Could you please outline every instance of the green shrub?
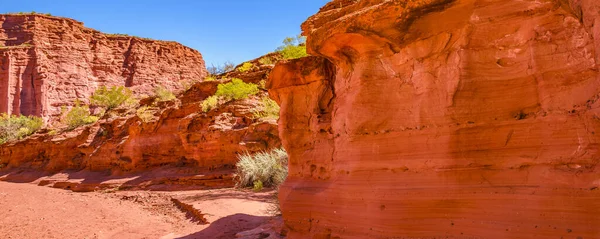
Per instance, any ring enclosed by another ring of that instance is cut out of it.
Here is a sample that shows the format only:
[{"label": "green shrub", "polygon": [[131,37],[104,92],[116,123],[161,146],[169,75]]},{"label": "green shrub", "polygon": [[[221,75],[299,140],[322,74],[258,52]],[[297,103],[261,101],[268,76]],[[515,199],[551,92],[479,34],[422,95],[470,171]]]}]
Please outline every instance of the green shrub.
[{"label": "green shrub", "polygon": [[88,106],[80,106],[80,102],[76,101],[74,107],[66,114],[62,120],[63,123],[67,125],[69,130],[77,128],[81,126],[90,124],[95,123],[98,119],[98,117],[90,115],[89,108]]},{"label": "green shrub", "polygon": [[250,95],[254,95],[259,92],[258,85],[250,83],[246,83],[239,79],[235,78],[231,80],[233,81],[223,84],[219,84],[215,96],[224,98],[227,100],[232,100],[232,99],[236,100],[248,98]]},{"label": "green shrub", "polygon": [[283,42],[284,45],[277,48],[277,51],[282,55],[283,59],[295,59],[303,57],[308,56],[307,52],[306,51],[305,41],[306,41],[305,37],[301,36],[298,36],[294,38],[292,37],[287,37]]},{"label": "green shrub", "polygon": [[155,96],[157,97],[158,101],[162,101],[161,102],[174,100],[176,97],[174,94],[174,93],[162,86],[157,86],[154,90]]},{"label": "green shrub", "polygon": [[238,180],[237,185],[240,187],[247,187],[254,186],[254,183],[259,181],[261,185],[267,186],[268,187],[281,185],[287,176],[287,163],[288,157],[286,151],[280,147],[280,149],[276,149],[266,152],[261,152],[251,155],[247,153],[239,156],[238,155],[239,161],[236,165],[237,169],[237,176]]},{"label": "green shrub", "polygon": [[126,103],[129,105],[133,104],[132,99],[135,101],[132,97],[132,93],[131,90],[123,86],[112,86],[110,89],[105,86],[102,86],[96,90],[91,97],[90,100],[92,104],[100,106],[106,108],[107,111],[118,107]]},{"label": "green shrub", "polygon": [[249,62],[246,62],[241,65],[243,66],[241,66],[236,70],[243,73],[244,72],[246,72],[252,69],[254,66],[253,64]]},{"label": "green shrub", "polygon": [[218,105],[218,97],[213,95],[205,99],[201,104],[202,110],[203,112],[207,112],[217,107]]},{"label": "green shrub", "polygon": [[263,97],[262,97],[258,106],[258,108],[253,111],[253,114],[255,118],[266,119],[278,119],[279,117],[280,106],[273,100],[266,96]]},{"label": "green shrub", "polygon": [[33,116],[22,116],[8,115],[4,113],[0,115],[0,145],[10,141],[20,140],[34,133],[38,130],[43,126],[43,122],[42,118],[37,117]]}]

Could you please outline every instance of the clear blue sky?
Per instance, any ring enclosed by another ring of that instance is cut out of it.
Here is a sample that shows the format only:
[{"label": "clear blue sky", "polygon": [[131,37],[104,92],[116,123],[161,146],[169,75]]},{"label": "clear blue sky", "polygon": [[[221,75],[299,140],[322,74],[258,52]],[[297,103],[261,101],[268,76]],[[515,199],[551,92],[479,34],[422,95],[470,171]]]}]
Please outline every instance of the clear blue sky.
[{"label": "clear blue sky", "polygon": [[2,12],[28,12],[33,11],[72,18],[84,22],[85,26],[109,33],[120,33],[156,39],[176,41],[201,51],[208,66],[212,64],[217,65],[229,61],[237,64],[260,56],[272,51],[279,46],[286,36],[294,36],[300,33],[300,24],[326,4],[330,0],[88,0],[3,0],[0,4]]}]

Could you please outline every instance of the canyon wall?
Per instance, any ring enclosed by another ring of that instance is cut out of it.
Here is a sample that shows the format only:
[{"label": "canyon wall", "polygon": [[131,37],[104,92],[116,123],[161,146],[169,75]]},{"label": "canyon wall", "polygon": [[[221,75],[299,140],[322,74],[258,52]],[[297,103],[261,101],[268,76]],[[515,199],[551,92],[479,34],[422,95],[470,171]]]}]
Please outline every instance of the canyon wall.
[{"label": "canyon wall", "polygon": [[70,19],[37,14],[27,15],[10,14],[0,16],[0,113],[18,114],[42,116],[46,118],[59,115],[61,106],[70,105],[78,98],[85,103],[97,87],[104,85],[110,86],[120,85],[129,87],[138,94],[151,94],[154,87],[161,85],[171,90],[180,89],[181,81],[200,80],[206,76],[205,63],[200,53],[175,42],[158,41],[118,34],[106,34],[84,27],[83,23]]},{"label": "canyon wall", "polygon": [[333,0],[302,25],[309,53],[314,56],[276,65],[267,83],[271,97],[281,105],[279,129],[283,144],[290,156],[288,180],[282,185],[279,195],[283,217],[291,238],[600,238],[600,100],[600,3],[593,0],[395,0]]}]

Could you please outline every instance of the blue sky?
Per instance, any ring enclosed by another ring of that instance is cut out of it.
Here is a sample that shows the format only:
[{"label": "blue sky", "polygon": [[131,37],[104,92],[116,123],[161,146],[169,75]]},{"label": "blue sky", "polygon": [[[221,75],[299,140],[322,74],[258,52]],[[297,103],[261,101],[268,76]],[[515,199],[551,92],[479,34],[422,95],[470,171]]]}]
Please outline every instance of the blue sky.
[{"label": "blue sky", "polygon": [[156,39],[176,41],[201,51],[208,66],[221,64],[227,61],[238,63],[255,58],[272,51],[279,46],[286,36],[294,36],[300,33],[300,24],[326,4],[330,0],[169,0],[54,0],[3,0],[1,4],[1,12],[28,12],[33,11],[72,18],[84,22],[85,26],[109,33],[120,33]]}]

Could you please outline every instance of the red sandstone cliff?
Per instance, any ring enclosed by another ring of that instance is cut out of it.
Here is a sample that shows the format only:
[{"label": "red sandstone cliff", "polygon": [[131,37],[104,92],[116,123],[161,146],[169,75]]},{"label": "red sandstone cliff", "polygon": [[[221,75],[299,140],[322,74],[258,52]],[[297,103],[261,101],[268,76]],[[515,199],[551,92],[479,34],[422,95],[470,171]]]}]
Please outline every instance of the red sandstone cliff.
[{"label": "red sandstone cliff", "polygon": [[179,89],[181,80],[198,80],[204,78],[206,74],[205,64],[200,53],[175,42],[158,41],[130,36],[106,34],[84,27],[82,23],[71,19],[39,15],[0,15],[0,112],[48,117],[60,114],[60,106],[69,105],[78,98],[85,102],[99,85],[123,85],[131,88],[139,94],[150,94],[155,86],[162,85],[170,89]]},{"label": "red sandstone cliff", "polygon": [[281,104],[279,128],[283,143],[290,155],[290,173],[279,194],[285,224],[290,228],[290,238],[600,238],[600,123],[600,30],[599,3],[593,0],[571,1],[548,0],[536,1],[506,0],[395,0],[333,0],[303,25],[309,53],[320,57],[304,58],[276,66],[269,78],[270,95]]}]

